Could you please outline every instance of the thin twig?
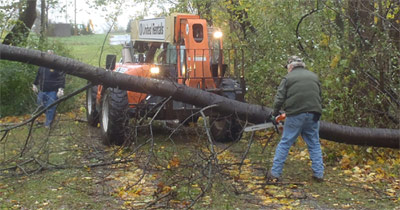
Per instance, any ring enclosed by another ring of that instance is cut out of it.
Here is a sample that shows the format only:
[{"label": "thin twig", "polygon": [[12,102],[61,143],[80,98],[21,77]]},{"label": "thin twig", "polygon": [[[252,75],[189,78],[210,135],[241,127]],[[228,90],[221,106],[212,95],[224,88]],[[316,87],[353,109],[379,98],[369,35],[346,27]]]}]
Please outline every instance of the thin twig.
[{"label": "thin twig", "polygon": [[7,131],[9,130],[5,131],[1,139],[0,140],[1,143],[5,138],[7,135],[9,131]]},{"label": "thin twig", "polygon": [[238,170],[239,170],[239,176],[241,172],[241,168],[243,164],[245,159],[247,156],[252,144],[253,144],[254,140],[254,132],[252,132],[251,137],[249,141],[248,145],[245,152],[242,157]]},{"label": "thin twig", "polygon": [[29,175],[22,166],[21,166],[17,164],[16,167],[23,171],[24,174],[28,176]]},{"label": "thin twig", "polygon": [[263,154],[264,153],[266,148],[268,144],[275,134],[276,133],[275,130],[274,131],[269,137],[262,150],[261,154]]},{"label": "thin twig", "polygon": [[169,196],[170,196],[172,191],[170,191],[164,195],[160,197],[159,197],[148,204],[146,205],[145,209],[146,209],[152,206],[158,202],[159,201]]},{"label": "thin twig", "polygon": [[301,37],[299,33],[299,29],[300,25],[304,19],[308,16],[309,16],[315,12],[319,11],[318,10],[318,6],[317,9],[314,9],[310,11],[310,12],[303,16],[301,18],[298,23],[296,27],[296,32],[297,42],[298,40],[300,50],[307,56],[307,53],[301,43]]},{"label": "thin twig", "polygon": [[185,208],[188,209],[192,208],[199,199],[204,196],[204,195],[212,185],[213,169],[213,162],[218,163],[217,154],[215,153],[214,146],[215,146],[211,137],[211,136],[207,123],[207,119],[203,111],[214,106],[212,105],[211,105],[200,110],[200,114],[202,115],[209,143],[210,143],[210,148],[212,155],[212,159],[208,161],[209,168],[208,173],[208,178],[207,176],[208,181],[206,187],[203,189],[202,187],[201,190],[202,191],[198,196],[197,194],[196,198]]},{"label": "thin twig", "polygon": [[29,140],[31,136],[32,130],[33,130],[34,120],[33,120],[30,125],[28,134],[26,139],[25,142],[24,146],[21,151],[20,156],[21,157],[22,157],[27,146]]}]

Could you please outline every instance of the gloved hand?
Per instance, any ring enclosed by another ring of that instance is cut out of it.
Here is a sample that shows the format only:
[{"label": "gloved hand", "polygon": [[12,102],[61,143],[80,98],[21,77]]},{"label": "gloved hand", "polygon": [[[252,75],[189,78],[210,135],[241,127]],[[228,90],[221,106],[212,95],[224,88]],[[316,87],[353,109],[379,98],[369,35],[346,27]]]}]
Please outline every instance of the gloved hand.
[{"label": "gloved hand", "polygon": [[34,84],[32,84],[32,90],[36,93],[38,93],[38,89],[36,85]]},{"label": "gloved hand", "polygon": [[279,116],[280,114],[279,110],[275,110],[272,112],[272,116],[275,117]]},{"label": "gloved hand", "polygon": [[270,117],[269,115],[269,120],[273,123],[275,123],[275,119],[276,117],[271,113]]},{"label": "gloved hand", "polygon": [[270,121],[274,124],[276,124],[276,119],[280,114],[279,110],[275,110],[271,113],[270,117]]},{"label": "gloved hand", "polygon": [[64,89],[63,88],[59,88],[57,94],[58,99],[59,98],[63,96],[64,94]]}]

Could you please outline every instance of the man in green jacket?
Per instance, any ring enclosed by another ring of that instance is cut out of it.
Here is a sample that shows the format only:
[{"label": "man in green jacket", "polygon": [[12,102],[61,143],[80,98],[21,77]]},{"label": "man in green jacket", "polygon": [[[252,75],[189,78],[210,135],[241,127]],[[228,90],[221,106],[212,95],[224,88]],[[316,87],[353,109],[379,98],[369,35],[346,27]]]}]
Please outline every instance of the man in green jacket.
[{"label": "man in green jacket", "polygon": [[324,169],[321,148],[319,138],[319,120],[322,112],[321,99],[321,92],[320,83],[317,75],[305,69],[305,63],[297,56],[292,56],[288,58],[287,66],[288,74],[282,80],[278,88],[274,103],[274,109],[273,116],[277,116],[282,107],[287,115],[285,122],[282,137],[276,149],[272,167],[268,175],[269,180],[279,179],[282,173],[283,167],[290,148],[300,134],[308,146],[309,155],[312,162],[313,178],[318,181],[323,181]]}]

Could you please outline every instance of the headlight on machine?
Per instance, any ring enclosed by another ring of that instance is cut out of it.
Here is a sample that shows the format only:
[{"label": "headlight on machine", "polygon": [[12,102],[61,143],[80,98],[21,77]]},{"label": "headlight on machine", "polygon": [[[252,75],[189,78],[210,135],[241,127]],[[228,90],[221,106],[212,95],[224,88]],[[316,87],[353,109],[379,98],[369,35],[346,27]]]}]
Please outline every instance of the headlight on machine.
[{"label": "headlight on machine", "polygon": [[186,73],[186,68],[184,64],[182,67],[182,75],[185,75]]},{"label": "headlight on machine", "polygon": [[216,39],[220,39],[223,35],[221,31],[217,31],[213,33],[213,37]]},{"label": "headlight on machine", "polygon": [[151,67],[150,69],[150,73],[156,75],[158,75],[160,72],[160,68],[158,67]]}]

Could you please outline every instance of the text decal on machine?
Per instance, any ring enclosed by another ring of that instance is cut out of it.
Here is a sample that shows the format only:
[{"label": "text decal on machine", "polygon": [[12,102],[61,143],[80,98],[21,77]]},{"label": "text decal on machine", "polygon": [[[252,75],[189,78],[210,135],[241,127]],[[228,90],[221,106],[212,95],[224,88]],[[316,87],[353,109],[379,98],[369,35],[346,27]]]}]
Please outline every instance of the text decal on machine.
[{"label": "text decal on machine", "polygon": [[139,38],[142,39],[152,39],[161,40],[165,39],[165,19],[163,18],[158,18],[154,19],[142,20],[139,22]]}]

